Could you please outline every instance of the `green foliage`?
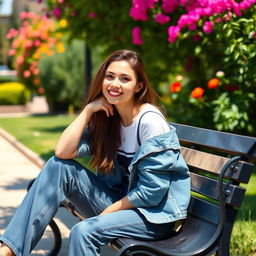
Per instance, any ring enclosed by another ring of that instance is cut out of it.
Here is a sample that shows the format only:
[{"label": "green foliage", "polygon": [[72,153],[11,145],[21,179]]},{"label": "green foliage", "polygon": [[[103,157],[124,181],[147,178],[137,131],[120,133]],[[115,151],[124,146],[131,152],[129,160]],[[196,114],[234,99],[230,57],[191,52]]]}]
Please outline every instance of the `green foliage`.
[{"label": "green foliage", "polygon": [[4,83],[0,84],[0,105],[16,105],[20,104],[21,105],[26,104],[30,97],[30,93],[23,84],[16,82],[11,82],[7,83]]},{"label": "green foliage", "polygon": [[[256,67],[255,63],[256,49],[256,35],[255,31],[256,21],[256,8],[254,4],[239,17],[234,14],[230,17],[230,13],[213,15],[210,19],[214,26],[213,31],[208,35],[201,30],[206,18],[201,18],[198,22],[198,29],[180,33],[178,39],[172,44],[167,41],[168,35],[167,31],[169,26],[176,23],[183,11],[179,8],[171,15],[171,22],[161,25],[154,21],[154,16],[161,11],[161,1],[157,2],[155,8],[148,10],[148,18],[146,22],[134,20],[128,15],[133,2],[127,1],[110,0],[106,3],[99,0],[92,1],[88,0],[67,0],[60,5],[54,0],[47,0],[49,13],[53,13],[54,8],[59,8],[61,15],[59,19],[66,19],[68,26],[62,29],[69,34],[70,39],[79,38],[86,40],[92,50],[99,46],[102,50],[102,58],[115,50],[123,48],[133,49],[140,52],[145,63],[146,68],[153,86],[160,95],[172,120],[178,122],[184,122],[189,124],[252,135],[256,133],[256,127],[255,122],[256,110],[253,103],[255,97],[256,77]],[[207,82],[215,77],[217,71],[223,71],[225,75],[222,79],[219,87],[211,90],[207,89]],[[184,76],[182,83],[183,90],[174,94],[170,92],[169,87],[177,75]],[[140,26],[143,45],[132,45],[132,29],[136,26]],[[191,98],[191,91],[196,87],[201,87],[206,91],[201,100]],[[224,106],[222,102],[223,94],[228,98]],[[234,86],[240,89],[233,90]],[[215,22],[219,18],[221,22]]]},{"label": "green foliage", "polygon": [[15,76],[0,76],[0,83],[14,82],[18,81],[17,77]]},{"label": "green foliage", "polygon": [[45,93],[51,111],[67,111],[69,105],[74,105],[75,109],[79,108],[83,101],[85,83],[84,80],[84,43],[80,41],[75,41],[70,45],[65,45],[66,49],[64,53],[58,54],[57,53],[53,56],[48,56],[41,59],[39,63],[40,75],[41,84],[44,89]]}]

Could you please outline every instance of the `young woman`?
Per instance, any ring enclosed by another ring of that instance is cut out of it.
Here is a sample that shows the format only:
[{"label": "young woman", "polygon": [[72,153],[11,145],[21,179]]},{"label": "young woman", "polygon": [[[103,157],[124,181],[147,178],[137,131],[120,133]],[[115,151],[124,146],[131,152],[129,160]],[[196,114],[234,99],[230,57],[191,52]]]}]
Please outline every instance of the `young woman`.
[{"label": "young woman", "polygon": [[[87,219],[76,224],[71,230],[69,252],[69,256],[83,255],[90,256],[100,255],[100,247],[119,237],[129,237],[146,240],[161,239],[170,235],[176,221],[185,218],[190,196],[190,178],[188,169],[180,153],[180,146],[175,132],[175,128],[168,125],[163,115],[156,106],[156,95],[150,87],[141,59],[136,52],[125,50],[120,50],[111,54],[102,64],[92,84],[86,105],[79,115],[66,129],[61,136],[57,144],[54,157],[47,162],[12,219],[5,232],[0,238],[3,244],[0,250],[2,256],[12,255],[23,256],[28,255],[38,242],[46,227],[55,214],[60,203],[64,198],[68,198]],[[92,155],[91,165],[98,170],[96,175],[72,159]]]}]

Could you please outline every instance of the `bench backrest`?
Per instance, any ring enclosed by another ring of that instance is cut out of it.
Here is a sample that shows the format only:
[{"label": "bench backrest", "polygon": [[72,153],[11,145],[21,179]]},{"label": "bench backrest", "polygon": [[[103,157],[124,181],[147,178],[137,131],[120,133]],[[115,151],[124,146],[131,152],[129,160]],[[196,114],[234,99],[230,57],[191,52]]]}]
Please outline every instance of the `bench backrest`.
[{"label": "bench backrest", "polygon": [[176,129],[182,148],[181,152],[185,160],[189,167],[191,174],[191,182],[192,196],[189,208],[189,215],[212,223],[218,225],[220,218],[220,196],[218,192],[219,187],[218,182],[221,172],[225,167],[224,179],[222,183],[222,198],[225,202],[225,213],[226,217],[223,235],[224,240],[229,241],[236,215],[238,209],[242,204],[245,192],[245,188],[240,186],[240,182],[244,184],[248,183],[254,168],[253,162],[256,162],[256,138],[221,132],[179,124],[171,123]]}]

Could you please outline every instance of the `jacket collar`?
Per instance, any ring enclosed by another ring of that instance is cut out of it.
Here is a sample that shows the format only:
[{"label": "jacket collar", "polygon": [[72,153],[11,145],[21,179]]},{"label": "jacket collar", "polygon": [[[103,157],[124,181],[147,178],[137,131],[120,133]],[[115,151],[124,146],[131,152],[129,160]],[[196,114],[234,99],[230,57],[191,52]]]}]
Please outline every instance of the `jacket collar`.
[{"label": "jacket collar", "polygon": [[154,137],[148,140],[141,145],[135,154],[128,168],[131,171],[133,168],[134,164],[136,164],[139,160],[148,155],[152,153],[160,152],[171,149],[173,150],[178,149],[180,149],[180,146],[178,138],[176,134],[176,129],[172,126],[170,126],[170,132],[157,136]]}]

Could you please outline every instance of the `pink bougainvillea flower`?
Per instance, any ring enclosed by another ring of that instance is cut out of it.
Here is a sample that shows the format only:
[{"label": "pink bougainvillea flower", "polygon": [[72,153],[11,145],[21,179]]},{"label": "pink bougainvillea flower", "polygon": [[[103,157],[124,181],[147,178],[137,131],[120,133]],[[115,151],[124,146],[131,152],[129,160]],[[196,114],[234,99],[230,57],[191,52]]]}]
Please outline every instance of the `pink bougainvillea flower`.
[{"label": "pink bougainvillea flower", "polygon": [[43,0],[37,0],[37,3],[41,4]]},{"label": "pink bougainvillea flower", "polygon": [[17,36],[18,35],[18,31],[15,29],[11,28],[8,32],[8,33],[6,37],[8,39],[12,39],[12,38]]},{"label": "pink bougainvillea flower", "polygon": [[39,69],[35,69],[34,68],[33,73],[35,76],[38,75],[39,75]]},{"label": "pink bougainvillea flower", "polygon": [[220,82],[220,80],[216,78],[211,78],[213,79],[209,80],[207,85],[209,89],[213,89],[219,86]]},{"label": "pink bougainvillea flower", "polygon": [[206,21],[203,26],[203,31],[208,34],[212,32],[213,28],[213,23],[209,21]]},{"label": "pink bougainvillea flower", "polygon": [[74,17],[77,16],[77,12],[76,11],[72,11],[71,15]]},{"label": "pink bougainvillea flower", "polygon": [[64,0],[58,0],[59,5],[60,4],[63,4],[64,2]]},{"label": "pink bougainvillea flower", "polygon": [[96,16],[95,12],[90,12],[88,16],[88,17],[92,19],[96,17]]},{"label": "pink bougainvillea flower", "polygon": [[181,91],[182,87],[181,83],[177,81],[176,81],[170,85],[170,90],[172,93],[176,93]]},{"label": "pink bougainvillea flower", "polygon": [[201,98],[202,97],[204,93],[204,89],[201,87],[196,87],[196,89],[195,87],[191,93],[191,97],[196,98]]},{"label": "pink bougainvillea flower", "polygon": [[8,55],[10,56],[14,56],[16,54],[16,50],[14,49],[12,49],[8,51]]},{"label": "pink bougainvillea flower", "polygon": [[168,23],[170,21],[170,17],[161,13],[157,14],[155,17],[155,21],[163,25],[164,24]]},{"label": "pink bougainvillea flower", "polygon": [[130,10],[130,16],[135,20],[139,20],[144,21],[148,19],[147,14],[147,9],[151,4],[152,6],[152,2],[148,3],[148,1],[142,0],[133,0],[133,4]]},{"label": "pink bougainvillea flower", "polygon": [[60,8],[56,7],[53,9],[53,14],[56,19],[59,19],[61,15],[61,11]]},{"label": "pink bougainvillea flower", "polygon": [[138,45],[142,45],[143,43],[141,36],[141,28],[139,27],[134,27],[132,30],[133,44]]},{"label": "pink bougainvillea flower", "polygon": [[25,70],[27,71],[24,71],[23,75],[26,79],[27,78],[31,76],[31,72],[29,70]]},{"label": "pink bougainvillea flower", "polygon": [[176,26],[170,26],[168,29],[168,40],[170,43],[174,43],[177,38],[180,31],[180,28]]},{"label": "pink bougainvillea flower", "polygon": [[194,41],[198,43],[199,42],[201,41],[201,36],[197,34],[195,35],[192,36],[192,37]]},{"label": "pink bougainvillea flower", "polygon": [[179,5],[179,1],[177,0],[163,0],[162,3],[163,1],[162,6],[162,8],[165,13],[171,13],[175,11],[175,10]]}]

